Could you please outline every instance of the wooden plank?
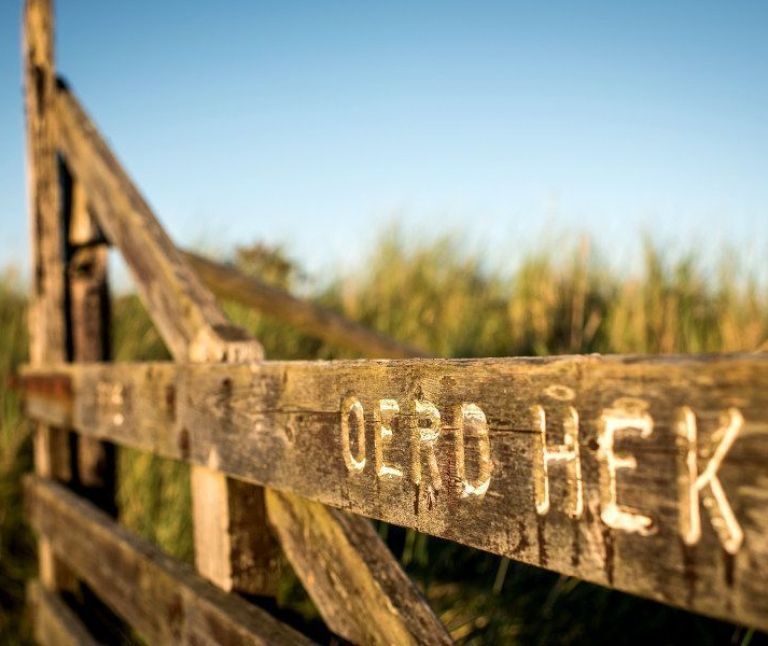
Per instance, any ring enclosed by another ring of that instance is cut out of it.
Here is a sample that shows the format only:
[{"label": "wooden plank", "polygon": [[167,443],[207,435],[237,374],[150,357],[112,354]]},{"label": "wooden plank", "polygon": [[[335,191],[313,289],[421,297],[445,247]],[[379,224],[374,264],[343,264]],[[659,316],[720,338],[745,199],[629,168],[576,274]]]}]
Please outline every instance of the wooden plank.
[{"label": "wooden plank", "polygon": [[54,549],[107,604],[152,643],[196,643],[300,644],[309,643],[305,637],[273,618],[265,611],[234,595],[229,595],[200,578],[187,566],[165,555],[152,545],[130,534],[89,503],[51,481],[30,477],[26,483],[26,498],[33,528],[50,541]]},{"label": "wooden plank", "polygon": [[27,0],[24,15],[25,106],[27,133],[27,164],[32,261],[32,295],[30,301],[30,362],[37,363],[66,360],[67,338],[65,315],[65,259],[62,252],[65,240],[60,208],[61,201],[56,153],[56,133],[53,115],[55,96],[55,77],[53,43],[53,18],[50,0]]},{"label": "wooden plank", "polygon": [[271,286],[253,277],[245,275],[234,267],[215,262],[191,252],[182,252],[183,256],[207,286],[219,297],[232,300],[261,311],[282,321],[301,331],[324,340],[340,348],[350,349],[368,357],[385,358],[405,358],[430,356],[427,352],[406,345],[308,301],[293,296],[284,290]]},{"label": "wooden plank", "polygon": [[97,646],[98,642],[93,638],[75,614],[62,600],[56,593],[48,590],[37,581],[32,581],[27,587],[27,596],[33,612],[33,632],[35,641],[42,646]]},{"label": "wooden plank", "polygon": [[194,463],[191,470],[191,484],[194,527],[195,559],[197,570],[209,580],[225,590],[232,590],[260,596],[273,596],[277,594],[283,560],[280,548],[267,522],[263,488],[256,485],[232,479],[222,473]]},{"label": "wooden plank", "polygon": [[[281,549],[267,522],[264,488],[229,478],[223,473],[193,463],[190,472],[196,569],[204,576],[226,591],[235,590],[253,595],[273,596],[277,594],[283,561]],[[193,356],[199,360],[208,354],[198,352]],[[255,349],[260,353],[260,345],[254,341]]]},{"label": "wooden plank", "polygon": [[73,173],[82,184],[102,230],[112,244],[119,248],[136,282],[139,293],[170,352],[178,360],[222,360],[226,359],[249,360],[261,358],[261,347],[241,330],[227,321],[211,294],[207,291],[176,249],[139,191],[131,181],[72,94],[63,86],[59,86],[56,96],[56,110],[60,149]]},{"label": "wooden plank", "polygon": [[[108,248],[90,212],[82,183],[68,175],[67,199],[64,200],[65,224],[68,234],[68,260],[67,273],[69,297],[68,301],[72,360],[78,362],[104,361],[110,359],[110,323],[111,309],[108,276]],[[102,509],[110,514],[115,514],[116,460],[114,445],[85,437],[77,437],[77,480],[83,494]]]},{"label": "wooden plank", "polygon": [[[175,366],[161,364],[57,369],[55,380],[69,378],[72,398],[68,409],[45,394],[39,371],[25,371],[39,383],[26,399],[30,414],[50,423],[70,421],[84,432],[197,463],[233,476],[571,575],[689,609],[762,628],[768,628],[768,391],[768,356],[755,354],[705,357],[567,357],[527,359],[283,362],[234,365]],[[120,405],[100,403],[94,394],[101,388],[117,389],[124,394]],[[159,396],[169,387],[176,389],[175,406],[170,411]]]},{"label": "wooden plank", "polygon": [[[64,255],[65,234],[61,214],[61,201],[58,164],[56,157],[56,133],[54,117],[55,77],[53,30],[53,14],[50,0],[27,0],[24,10],[23,45],[29,215],[31,237],[32,285],[28,318],[30,345],[30,363],[35,364],[65,361],[68,357],[68,337],[66,319],[66,261]],[[66,480],[71,479],[69,434],[66,429],[37,425],[34,436],[35,468],[39,474]],[[44,540],[39,543],[38,554],[41,581],[51,588],[71,588],[75,584],[70,574],[56,562],[48,544]]]},{"label": "wooden plank", "polygon": [[[302,580],[315,581],[307,590],[328,623],[338,633],[355,644],[448,644],[452,642],[425,602],[412,603],[420,595],[408,577],[396,563],[368,520],[285,493],[267,489],[267,502],[270,518],[279,533],[282,544]],[[404,589],[412,591],[407,595],[401,594]]]}]

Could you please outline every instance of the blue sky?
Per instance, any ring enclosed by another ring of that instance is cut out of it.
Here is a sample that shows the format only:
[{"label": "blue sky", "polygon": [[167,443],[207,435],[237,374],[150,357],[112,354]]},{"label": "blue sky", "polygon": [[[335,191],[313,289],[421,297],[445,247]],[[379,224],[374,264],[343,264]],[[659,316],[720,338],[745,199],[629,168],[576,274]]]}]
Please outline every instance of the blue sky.
[{"label": "blue sky", "polygon": [[[177,242],[217,250],[258,239],[286,244],[289,252],[317,274],[361,261],[386,223],[399,219],[413,237],[456,229],[492,257],[513,261],[520,249],[564,233],[591,233],[608,258],[622,265],[637,257],[642,232],[678,249],[696,248],[713,256],[724,241],[751,262],[759,263],[768,249],[768,5],[764,2],[393,2],[94,2],[58,0],[57,64]],[[0,2],[0,266],[27,263],[27,237],[19,41],[20,1]]]}]

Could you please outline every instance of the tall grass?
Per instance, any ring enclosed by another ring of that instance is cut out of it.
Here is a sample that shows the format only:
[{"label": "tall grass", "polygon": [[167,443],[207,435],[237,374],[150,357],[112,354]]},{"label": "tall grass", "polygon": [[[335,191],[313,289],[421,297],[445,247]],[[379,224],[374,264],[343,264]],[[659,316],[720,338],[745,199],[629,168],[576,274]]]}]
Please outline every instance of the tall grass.
[{"label": "tall grass", "polygon": [[25,581],[34,570],[34,549],[30,534],[23,522],[21,506],[21,475],[32,467],[29,426],[22,416],[18,396],[9,386],[9,378],[26,358],[27,342],[26,301],[20,290],[17,278],[11,271],[0,274],[0,640],[16,641],[26,633],[23,614]]},{"label": "tall grass", "polygon": [[[456,235],[410,245],[400,230],[385,231],[363,268],[312,290],[315,300],[369,326],[438,355],[471,357],[568,353],[641,353],[753,351],[768,339],[768,300],[758,276],[740,267],[732,254],[714,267],[692,253],[671,257],[658,247],[647,242],[641,270],[635,274],[612,272],[586,240],[522,254],[512,270],[491,266],[482,255],[467,249]],[[456,639],[464,643],[558,643],[662,640],[666,643],[739,643],[752,635],[735,627],[690,615],[379,522],[380,533],[424,591]],[[182,559],[193,559],[187,467],[129,450],[119,451],[120,521]],[[18,634],[22,582],[29,572],[30,541],[19,520],[18,476],[30,463],[25,427],[14,395],[3,390],[0,490],[0,632]],[[288,329],[265,316],[231,303],[223,304],[232,319],[256,333],[271,358],[327,358],[351,356],[344,351]],[[113,336],[116,360],[167,359],[169,355],[135,296],[122,296],[115,301]],[[0,378],[8,374],[24,358],[23,299],[6,279],[0,288]],[[241,267],[286,288],[307,287],[300,269],[279,251],[256,246],[238,251],[234,257]],[[288,574],[279,601],[310,618],[314,610],[296,580]],[[628,637],[626,623],[634,627]]]}]

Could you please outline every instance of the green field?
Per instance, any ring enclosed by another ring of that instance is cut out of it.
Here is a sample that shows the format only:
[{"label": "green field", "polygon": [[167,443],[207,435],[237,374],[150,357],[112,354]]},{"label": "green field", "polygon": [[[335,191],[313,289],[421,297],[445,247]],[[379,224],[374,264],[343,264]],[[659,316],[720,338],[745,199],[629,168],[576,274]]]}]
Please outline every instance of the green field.
[{"label": "green field", "polygon": [[[308,279],[282,252],[257,246],[239,250],[231,257],[241,268],[281,286],[310,295],[315,301],[387,334],[441,356],[471,357],[576,353],[645,353],[751,351],[768,347],[768,297],[763,276],[740,264],[737,254],[724,253],[720,262],[690,254],[674,255],[647,243],[641,269],[635,273],[612,271],[585,239],[573,244],[542,245],[542,250],[522,253],[511,268],[492,267],[482,255],[466,247],[457,236],[409,244],[401,230],[384,231],[363,270],[319,284]],[[464,644],[507,643],[577,643],[742,644],[763,642],[767,637],[735,626],[698,617],[396,527],[378,523],[379,530],[408,572],[416,579],[455,639]],[[0,281],[0,607],[0,642],[21,644],[28,640],[23,604],[24,581],[35,573],[34,543],[22,520],[19,476],[31,466],[30,426],[21,418],[18,397],[5,386],[26,353],[25,296],[14,274],[6,272]],[[188,471],[183,465],[122,449],[119,454],[119,506],[121,522],[180,558],[192,560],[192,546]],[[262,315],[227,302],[227,313],[258,336],[270,358],[330,358],[352,355],[285,328]],[[115,360],[167,359],[167,353],[135,295],[115,297],[113,337]],[[296,580],[286,574],[278,602],[314,627],[317,613]]]}]

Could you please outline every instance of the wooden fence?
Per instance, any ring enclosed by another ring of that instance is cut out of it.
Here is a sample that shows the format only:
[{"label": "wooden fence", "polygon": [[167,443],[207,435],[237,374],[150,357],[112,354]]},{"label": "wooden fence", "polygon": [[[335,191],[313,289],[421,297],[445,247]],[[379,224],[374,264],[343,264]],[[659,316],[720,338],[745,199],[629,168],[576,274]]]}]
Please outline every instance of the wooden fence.
[{"label": "wooden fence", "polygon": [[[29,518],[39,537],[39,581],[29,586],[38,640],[49,644],[94,642],[63,598],[82,582],[151,643],[302,643],[306,638],[234,592],[271,596],[284,558],[296,572],[331,631],[354,643],[450,643],[448,634],[365,517],[376,518],[600,584],[731,621],[768,630],[768,357],[761,355],[634,357],[571,356],[547,358],[456,360],[418,358],[419,352],[235,271],[176,248],[69,89],[55,77],[51,0],[27,0],[24,21],[25,85],[33,262],[30,362],[21,372],[27,413],[35,422],[35,474],[25,483]],[[168,557],[114,522],[115,444],[191,463],[196,571]],[[110,364],[107,253],[110,244],[122,253],[137,283],[141,297],[174,359],[172,363]],[[265,361],[260,343],[227,320],[205,283],[215,292],[264,310],[305,331],[377,359],[350,361]]]}]

